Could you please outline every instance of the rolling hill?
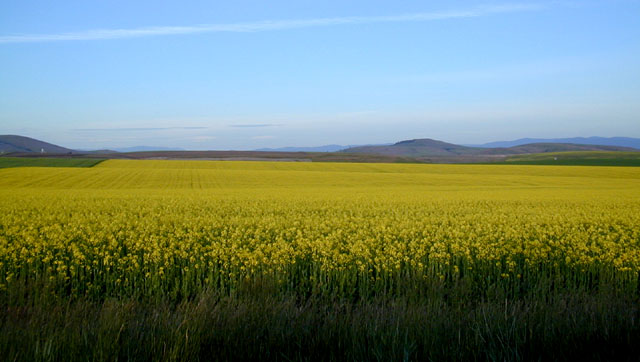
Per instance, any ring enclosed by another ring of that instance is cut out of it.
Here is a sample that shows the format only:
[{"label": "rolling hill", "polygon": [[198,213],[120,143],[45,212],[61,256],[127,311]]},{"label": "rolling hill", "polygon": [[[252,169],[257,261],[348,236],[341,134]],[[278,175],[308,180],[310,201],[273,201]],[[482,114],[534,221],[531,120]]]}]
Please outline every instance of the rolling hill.
[{"label": "rolling hill", "polygon": [[563,143],[587,145],[600,145],[611,146],[630,147],[640,149],[640,139],[627,137],[575,137],[571,138],[553,138],[549,139],[533,138],[526,138],[510,141],[504,141],[492,142],[479,145],[467,145],[471,147],[494,148],[505,148],[535,143]]},{"label": "rolling hill", "polygon": [[[325,152],[225,151],[175,151],[163,150],[140,152],[118,152],[106,150],[98,151],[78,151],[55,145],[28,137],[13,135],[0,135],[0,155],[23,157],[58,157],[147,159],[151,158],[174,159],[243,160],[309,161],[314,162],[406,162],[429,163],[490,163],[512,161],[509,163],[525,162],[534,164],[548,162],[558,164],[562,162],[575,164],[594,163],[617,165],[636,165],[640,149],[617,146],[563,143],[532,143],[508,147],[495,147],[491,148],[464,146],[426,138],[401,141],[393,144],[355,146],[335,152]],[[579,155],[556,157],[556,153],[568,152],[582,153]],[[625,152],[631,155],[628,160],[618,161]],[[520,155],[530,156],[535,158],[512,159],[511,157]],[[554,154],[554,157],[537,156]]]},{"label": "rolling hill", "polygon": [[34,153],[63,154],[74,153],[75,151],[70,149],[35,139],[17,135],[0,135],[0,153]]},{"label": "rolling hill", "polygon": [[463,146],[431,139],[415,139],[398,142],[392,145],[380,146],[369,146],[348,148],[339,152],[377,154],[391,156],[414,157],[418,158],[423,157],[466,156],[497,156],[554,152],[581,151],[626,151],[631,152],[640,150],[628,147],[595,145],[589,145],[562,143],[534,143],[508,147],[487,148]]},{"label": "rolling hill", "polygon": [[478,152],[477,148],[462,146],[453,144],[431,139],[415,139],[409,140],[401,141],[391,145],[369,146],[354,147],[343,150],[339,152],[352,153],[362,153],[414,157],[448,156],[470,155]]}]

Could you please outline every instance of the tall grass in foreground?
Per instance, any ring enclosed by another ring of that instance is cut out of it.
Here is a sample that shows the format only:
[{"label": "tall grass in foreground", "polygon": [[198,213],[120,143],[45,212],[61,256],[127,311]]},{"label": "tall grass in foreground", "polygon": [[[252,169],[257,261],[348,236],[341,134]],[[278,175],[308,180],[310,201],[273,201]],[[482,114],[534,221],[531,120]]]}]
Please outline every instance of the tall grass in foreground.
[{"label": "tall grass in foreground", "polygon": [[339,361],[464,360],[512,361],[517,360],[637,360],[640,350],[639,306],[636,298],[609,292],[597,293],[571,289],[517,299],[489,298],[459,302],[445,296],[466,293],[458,287],[429,298],[377,297],[357,300],[319,297],[303,298],[295,294],[275,294],[254,286],[230,296],[206,291],[193,298],[176,303],[169,301],[140,302],[134,299],[109,299],[98,302],[84,299],[72,301],[48,300],[20,306],[3,305],[0,329],[0,353],[4,360],[28,361],[197,360]]},{"label": "tall grass in foreground", "polygon": [[313,280],[317,284],[330,283],[328,288],[316,291],[304,287],[301,270],[296,282],[279,283],[277,276],[240,280],[233,288],[206,288],[190,293],[119,296],[73,296],[51,286],[16,279],[0,297],[0,354],[7,360],[25,361],[112,360],[259,360],[289,361],[294,360],[360,361],[381,360],[494,360],[636,360],[640,352],[640,305],[638,295],[638,274],[605,268],[582,271],[548,265],[532,271],[518,270],[522,277],[510,280],[496,269],[477,269],[472,273],[439,270],[444,276],[418,277],[407,272],[381,278],[394,288],[373,289],[367,277],[349,284],[337,274],[326,280]]}]

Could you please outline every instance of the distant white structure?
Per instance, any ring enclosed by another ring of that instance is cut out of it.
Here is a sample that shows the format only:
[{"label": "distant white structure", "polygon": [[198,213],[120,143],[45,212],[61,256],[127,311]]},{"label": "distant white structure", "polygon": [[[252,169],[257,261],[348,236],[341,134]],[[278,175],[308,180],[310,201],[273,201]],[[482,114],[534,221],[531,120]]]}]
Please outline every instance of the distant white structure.
[{"label": "distant white structure", "polygon": [[42,147],[40,152],[41,154],[45,153],[44,147],[43,149]]}]

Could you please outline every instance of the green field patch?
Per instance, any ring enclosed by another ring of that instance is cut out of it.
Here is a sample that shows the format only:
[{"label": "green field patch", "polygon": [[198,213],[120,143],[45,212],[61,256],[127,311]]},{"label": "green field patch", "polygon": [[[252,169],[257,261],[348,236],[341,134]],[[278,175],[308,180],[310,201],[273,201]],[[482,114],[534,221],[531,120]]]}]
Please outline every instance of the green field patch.
[{"label": "green field patch", "polygon": [[77,158],[36,158],[14,157],[0,157],[0,168],[29,167],[92,167],[103,161],[103,159]]},{"label": "green field patch", "polygon": [[640,166],[640,152],[621,152],[615,151],[611,152],[603,151],[574,151],[570,152],[558,152],[510,156],[504,162],[510,164],[529,165],[568,165],[591,166]]}]

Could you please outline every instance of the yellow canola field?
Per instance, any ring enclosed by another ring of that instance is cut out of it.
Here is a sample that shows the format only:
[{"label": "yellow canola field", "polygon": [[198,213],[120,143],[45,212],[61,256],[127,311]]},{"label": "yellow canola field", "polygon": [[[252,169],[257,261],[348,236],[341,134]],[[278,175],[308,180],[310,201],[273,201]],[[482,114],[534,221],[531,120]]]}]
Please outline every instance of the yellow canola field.
[{"label": "yellow canola field", "polygon": [[291,291],[346,295],[398,290],[406,280],[480,280],[484,283],[505,282],[562,273],[575,279],[608,271],[621,280],[636,280],[640,267],[640,168],[489,165],[440,165],[195,161],[140,161],[108,160],[92,168],[13,168],[0,170],[0,290],[8,294],[19,285],[46,285],[52,292],[76,295],[191,295],[206,288],[232,290],[242,282],[263,279]]}]

